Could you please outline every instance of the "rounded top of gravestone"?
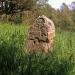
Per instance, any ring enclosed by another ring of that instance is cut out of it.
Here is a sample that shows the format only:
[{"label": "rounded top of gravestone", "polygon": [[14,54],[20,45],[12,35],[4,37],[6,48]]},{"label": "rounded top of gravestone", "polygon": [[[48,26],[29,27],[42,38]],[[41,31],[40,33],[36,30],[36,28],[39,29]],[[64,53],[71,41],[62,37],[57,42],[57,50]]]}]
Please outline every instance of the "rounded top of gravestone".
[{"label": "rounded top of gravestone", "polygon": [[50,24],[50,25],[54,26],[54,25],[53,21],[49,18],[48,18],[44,15],[40,16],[35,20],[43,19],[41,20],[45,23],[49,22]]}]

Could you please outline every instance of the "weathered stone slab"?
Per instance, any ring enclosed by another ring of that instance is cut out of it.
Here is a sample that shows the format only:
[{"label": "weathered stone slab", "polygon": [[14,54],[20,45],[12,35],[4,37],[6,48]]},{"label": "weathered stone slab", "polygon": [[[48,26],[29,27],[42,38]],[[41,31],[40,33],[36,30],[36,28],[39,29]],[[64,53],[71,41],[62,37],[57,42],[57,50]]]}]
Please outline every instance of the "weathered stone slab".
[{"label": "weathered stone slab", "polygon": [[37,50],[42,50],[47,53],[47,52],[52,51],[53,43],[55,35],[55,27],[53,21],[48,18],[45,16],[39,16],[35,21],[33,25],[32,27],[31,25],[28,35],[27,48],[27,50],[31,52],[35,52]]}]

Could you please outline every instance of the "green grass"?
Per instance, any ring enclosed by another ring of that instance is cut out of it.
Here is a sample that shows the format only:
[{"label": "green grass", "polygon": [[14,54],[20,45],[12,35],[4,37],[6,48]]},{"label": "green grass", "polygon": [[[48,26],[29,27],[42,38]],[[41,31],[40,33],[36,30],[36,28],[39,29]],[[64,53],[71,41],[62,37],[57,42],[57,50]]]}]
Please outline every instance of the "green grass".
[{"label": "green grass", "polygon": [[75,51],[75,32],[68,32],[62,31],[60,30],[56,31],[56,36],[55,40],[53,53],[48,53],[47,55],[41,52],[37,52],[36,54],[29,54],[25,53],[24,48],[26,46],[26,42],[28,30],[29,27],[24,25],[17,25],[11,24],[13,25],[7,24],[0,24],[0,75],[36,75],[34,74],[39,75],[75,75],[75,53],[74,55]]},{"label": "green grass", "polygon": [[[57,55],[59,60],[64,59],[68,59],[66,58],[72,59],[67,62],[71,62],[75,64],[75,40],[74,42],[75,38],[75,32],[61,31],[60,30],[56,32],[55,45],[56,55]],[[73,66],[71,72],[70,70],[68,75],[75,75],[75,65]]]}]

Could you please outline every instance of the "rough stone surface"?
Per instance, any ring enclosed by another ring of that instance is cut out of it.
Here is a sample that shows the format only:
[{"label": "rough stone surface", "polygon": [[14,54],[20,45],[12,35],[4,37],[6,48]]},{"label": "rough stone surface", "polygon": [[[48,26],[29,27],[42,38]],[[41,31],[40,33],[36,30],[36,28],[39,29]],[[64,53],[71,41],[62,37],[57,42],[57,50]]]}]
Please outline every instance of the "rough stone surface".
[{"label": "rough stone surface", "polygon": [[53,43],[55,35],[55,27],[53,22],[51,22],[53,21],[49,19],[43,15],[44,16],[39,16],[35,21],[33,25],[33,26],[30,27],[28,35],[27,48],[28,51],[31,52],[35,52],[37,50],[41,50],[47,53],[47,52],[52,51]]}]

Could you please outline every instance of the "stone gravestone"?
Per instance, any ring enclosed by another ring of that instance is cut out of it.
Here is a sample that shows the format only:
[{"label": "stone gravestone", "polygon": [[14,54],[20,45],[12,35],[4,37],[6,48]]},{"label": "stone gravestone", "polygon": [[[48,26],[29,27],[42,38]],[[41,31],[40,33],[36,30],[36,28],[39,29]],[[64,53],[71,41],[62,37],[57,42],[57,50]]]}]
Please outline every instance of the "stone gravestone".
[{"label": "stone gravestone", "polygon": [[50,19],[43,15],[44,16],[39,16],[35,21],[33,25],[33,26],[30,27],[28,35],[27,48],[28,51],[31,52],[35,52],[37,50],[41,50],[47,53],[50,51],[51,52],[52,51],[53,43],[55,35],[55,28],[54,24]]}]

